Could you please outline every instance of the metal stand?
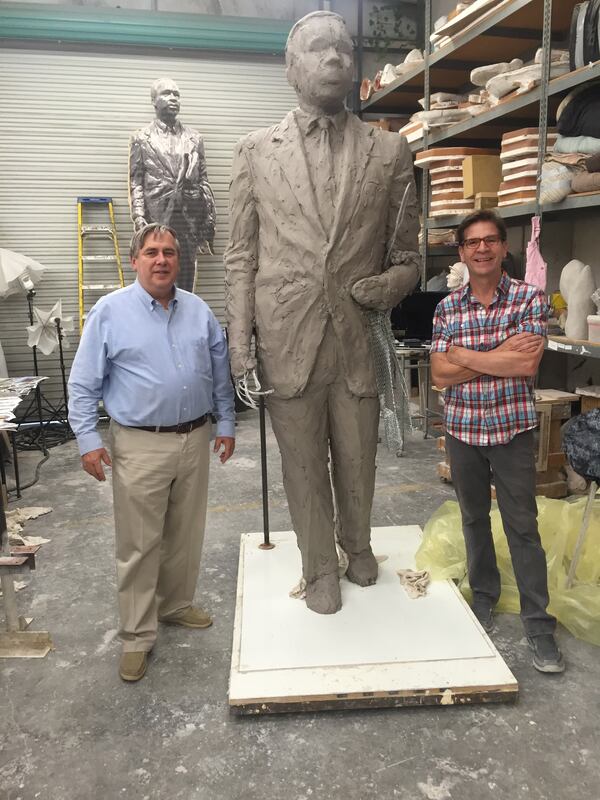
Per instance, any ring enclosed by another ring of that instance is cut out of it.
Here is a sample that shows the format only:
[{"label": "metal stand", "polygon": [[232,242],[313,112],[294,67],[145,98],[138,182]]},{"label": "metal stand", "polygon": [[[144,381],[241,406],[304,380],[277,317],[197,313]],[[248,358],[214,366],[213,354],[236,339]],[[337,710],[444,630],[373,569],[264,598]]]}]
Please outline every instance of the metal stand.
[{"label": "metal stand", "polygon": [[260,439],[261,463],[262,497],[264,541],[259,546],[260,549],[267,550],[272,549],[276,546],[270,542],[269,514],[268,501],[268,486],[267,463],[266,434],[265,402],[264,396],[260,396],[259,403]]},{"label": "metal stand", "polygon": [[567,577],[566,584],[566,589],[570,589],[574,581],[575,575],[587,533],[591,516],[595,496],[599,488],[597,481],[592,481],[589,488],[588,498],[586,504],[582,524]]},{"label": "metal stand", "polygon": [[[36,387],[34,396],[21,414],[17,433],[23,438],[19,445],[21,450],[41,450],[46,457],[48,453],[48,439],[51,446],[64,443],[73,436],[67,421],[68,412],[66,375],[62,342],[63,336],[60,321],[57,317],[54,321],[57,331],[59,346],[59,356],[63,390],[63,400],[58,406],[51,403],[44,394],[40,386]],[[27,294],[28,309],[30,325],[34,323],[33,310],[33,300],[35,296],[35,290],[31,289]],[[34,375],[39,376],[39,369],[37,351],[37,346],[32,346]]]}]

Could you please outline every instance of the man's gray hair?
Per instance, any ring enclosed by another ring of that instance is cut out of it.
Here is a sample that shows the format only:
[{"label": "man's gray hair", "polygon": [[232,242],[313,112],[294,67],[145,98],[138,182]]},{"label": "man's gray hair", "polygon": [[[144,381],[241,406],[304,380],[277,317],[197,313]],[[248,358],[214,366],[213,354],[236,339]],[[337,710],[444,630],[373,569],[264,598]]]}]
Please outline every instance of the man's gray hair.
[{"label": "man's gray hair", "polygon": [[168,226],[157,223],[153,223],[147,225],[135,232],[131,240],[129,254],[131,260],[137,258],[144,245],[145,241],[149,236],[154,235],[160,237],[168,233],[173,237],[178,257],[180,256],[180,247],[175,230]]},{"label": "man's gray hair", "polygon": [[[339,14],[329,11],[322,10],[309,13],[296,22],[291,29],[287,39],[285,50],[286,65],[288,68],[292,66],[294,61],[293,42],[301,30],[315,18],[325,17],[329,17],[340,23],[346,29],[346,24],[344,19]],[[350,35],[348,35],[350,40]]]},{"label": "man's gray hair", "polygon": [[158,94],[158,90],[161,84],[166,82],[173,83],[178,90],[177,84],[171,78],[161,77],[153,82],[150,90],[151,100],[153,104]]}]

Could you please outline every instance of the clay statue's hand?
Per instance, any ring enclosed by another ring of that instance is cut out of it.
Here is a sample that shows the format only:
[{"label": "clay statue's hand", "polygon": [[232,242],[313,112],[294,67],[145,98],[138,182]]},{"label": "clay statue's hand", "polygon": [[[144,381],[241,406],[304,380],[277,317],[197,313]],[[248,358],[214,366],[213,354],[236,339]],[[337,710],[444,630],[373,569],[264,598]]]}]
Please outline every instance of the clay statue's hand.
[{"label": "clay statue's hand", "polygon": [[134,218],[134,228],[136,232],[140,230],[145,227],[148,223],[146,222],[145,218],[144,218],[140,216]]},{"label": "clay statue's hand", "polygon": [[235,383],[235,389],[237,397],[247,406],[254,409],[258,409],[260,398],[271,394],[275,391],[271,388],[264,388],[261,384],[255,369],[245,372],[243,376],[236,378]]},{"label": "clay statue's hand", "polygon": [[415,263],[395,264],[380,275],[372,276],[361,279],[355,283],[351,289],[351,295],[358,304],[366,308],[383,311],[392,309],[408,295],[415,287],[419,279],[419,270]]},{"label": "clay statue's hand", "polygon": [[257,363],[256,358],[250,355],[248,351],[241,353],[234,348],[230,348],[230,366],[232,375],[236,383],[251,374],[254,369],[256,369]]}]

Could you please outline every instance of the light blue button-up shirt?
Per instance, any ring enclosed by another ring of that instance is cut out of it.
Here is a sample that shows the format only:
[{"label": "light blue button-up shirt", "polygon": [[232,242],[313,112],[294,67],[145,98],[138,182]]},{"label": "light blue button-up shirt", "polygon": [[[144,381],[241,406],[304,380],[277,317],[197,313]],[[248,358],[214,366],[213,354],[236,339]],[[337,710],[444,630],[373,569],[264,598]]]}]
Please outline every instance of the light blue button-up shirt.
[{"label": "light blue button-up shirt", "polygon": [[168,426],[191,421],[207,413],[213,413],[217,420],[216,436],[234,436],[234,394],[230,374],[227,345],[222,329],[207,304],[195,295],[177,288],[167,310],[149,295],[137,282],[102,297],[89,313],[69,377],[69,421],[74,432],[82,455],[104,445],[96,429],[98,418],[98,402],[102,399],[109,416],[124,426]]}]

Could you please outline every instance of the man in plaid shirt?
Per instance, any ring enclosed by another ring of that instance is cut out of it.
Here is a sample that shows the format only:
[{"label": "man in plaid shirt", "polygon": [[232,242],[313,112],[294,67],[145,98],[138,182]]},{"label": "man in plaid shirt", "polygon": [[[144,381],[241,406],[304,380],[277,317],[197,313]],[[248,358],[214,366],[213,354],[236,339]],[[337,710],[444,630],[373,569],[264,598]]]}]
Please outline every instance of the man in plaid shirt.
[{"label": "man in plaid shirt", "polygon": [[469,282],[439,302],[434,319],[431,353],[431,373],[436,386],[445,390],[446,447],[462,518],[470,585],[473,593],[473,611],[486,631],[493,630],[493,609],[500,596],[500,579],[492,537],[490,519],[492,479],[508,542],[521,602],[521,616],[533,655],[533,665],[542,672],[563,672],[565,663],[553,637],[557,620],[546,612],[548,603],[547,566],[537,527],[536,482],[533,430],[538,425],[533,396],[533,380],[543,354],[547,315],[546,298],[540,289],[510,278],[501,268],[507,253],[506,228],[502,219],[490,211],[478,211],[464,219],[457,229],[460,258],[469,268]]}]

